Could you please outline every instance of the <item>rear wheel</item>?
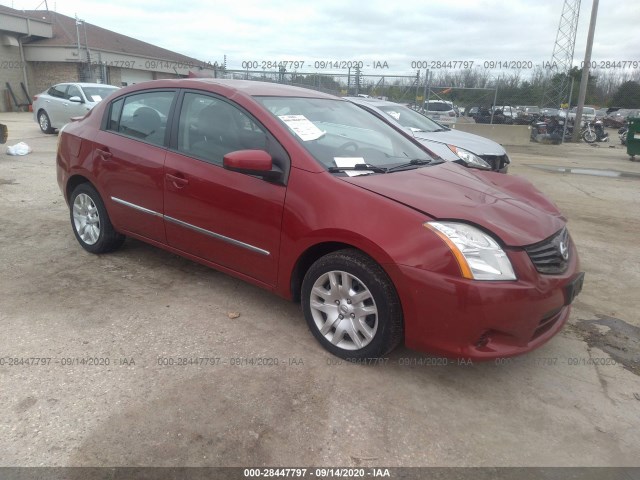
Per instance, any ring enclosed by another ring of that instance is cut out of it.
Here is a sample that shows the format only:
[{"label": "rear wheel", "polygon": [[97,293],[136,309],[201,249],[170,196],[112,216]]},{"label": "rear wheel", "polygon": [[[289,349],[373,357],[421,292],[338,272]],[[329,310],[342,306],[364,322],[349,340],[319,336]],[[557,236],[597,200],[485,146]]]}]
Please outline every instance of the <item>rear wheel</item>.
[{"label": "rear wheel", "polygon": [[44,110],[40,110],[38,114],[38,121],[40,128],[43,133],[50,134],[54,133],[54,129],[51,126],[51,124],[50,119],[48,115]]},{"label": "rear wheel", "polygon": [[380,357],[388,353],[401,342],[403,328],[402,313],[398,295],[390,279],[381,267],[368,256],[357,250],[345,249],[327,255],[317,260],[308,270],[302,284],[302,301],[305,318],[312,333],[325,349],[337,356],[346,359],[359,359]]},{"label": "rear wheel", "polygon": [[77,186],[73,191],[70,198],[70,217],[73,230],[77,240],[84,249],[92,253],[104,253],[112,251],[120,247],[125,240],[125,236],[116,232],[111,223],[102,199],[94,187],[88,183],[84,183]]}]

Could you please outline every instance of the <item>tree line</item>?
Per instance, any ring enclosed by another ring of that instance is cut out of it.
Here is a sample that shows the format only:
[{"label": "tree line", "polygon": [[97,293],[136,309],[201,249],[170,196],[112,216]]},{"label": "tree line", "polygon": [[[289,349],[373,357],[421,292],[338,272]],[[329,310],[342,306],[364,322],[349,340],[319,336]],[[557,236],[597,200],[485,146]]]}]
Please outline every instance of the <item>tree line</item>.
[{"label": "tree line", "polygon": [[[422,101],[427,85],[430,98],[450,101],[462,107],[479,106],[491,106],[497,92],[496,105],[531,105],[560,107],[560,105],[543,105],[544,94],[566,78],[566,74],[549,74],[548,70],[538,67],[527,71],[498,72],[488,69],[444,70],[432,71],[425,83],[425,71],[419,72],[414,76],[381,76],[346,74],[288,72],[282,69],[277,72],[266,72],[252,79],[299,85],[339,95],[365,94],[376,97],[384,97],[392,101],[411,103]],[[594,69],[590,71],[585,104],[603,108],[609,107],[640,108],[640,70]],[[574,67],[568,75],[568,80],[574,84],[570,106],[576,106],[582,70]]]}]

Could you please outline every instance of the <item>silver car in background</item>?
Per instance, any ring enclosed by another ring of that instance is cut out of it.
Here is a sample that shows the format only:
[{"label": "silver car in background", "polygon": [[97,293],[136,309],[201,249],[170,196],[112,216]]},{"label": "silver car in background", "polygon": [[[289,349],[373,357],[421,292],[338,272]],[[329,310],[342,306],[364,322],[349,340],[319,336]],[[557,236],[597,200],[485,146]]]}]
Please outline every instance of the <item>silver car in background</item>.
[{"label": "silver car in background", "polygon": [[441,123],[453,124],[456,123],[457,117],[459,114],[454,106],[452,102],[441,100],[429,100],[424,103],[424,114],[430,118]]},{"label": "silver car in background", "polygon": [[44,133],[51,134],[69,122],[72,117],[83,116],[103,99],[119,89],[119,87],[109,85],[93,83],[61,83],[51,87],[46,91],[34,96],[33,103],[34,118]]},{"label": "silver car in background", "polygon": [[431,151],[448,161],[461,161],[469,167],[506,173],[510,160],[505,150],[500,144],[480,136],[448,128],[405,106],[392,102],[370,98],[344,97],[348,100],[375,115],[386,122],[411,134]]}]

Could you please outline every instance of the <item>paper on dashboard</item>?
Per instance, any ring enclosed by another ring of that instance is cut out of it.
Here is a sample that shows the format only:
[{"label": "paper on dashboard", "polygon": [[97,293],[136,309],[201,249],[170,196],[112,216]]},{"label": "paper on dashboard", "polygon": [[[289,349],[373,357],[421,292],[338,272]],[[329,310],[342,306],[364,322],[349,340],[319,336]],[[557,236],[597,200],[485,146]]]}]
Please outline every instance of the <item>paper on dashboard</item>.
[{"label": "paper on dashboard", "polygon": [[[360,157],[334,157],[334,161],[337,167],[354,167],[358,164],[366,164],[364,158]],[[344,174],[345,173],[349,176],[353,176],[364,175],[372,173],[371,171],[367,170],[345,170]]]},{"label": "paper on dashboard", "polygon": [[319,128],[303,115],[280,115],[279,117],[298,137],[304,141],[317,140],[326,134],[326,132],[319,129]]}]

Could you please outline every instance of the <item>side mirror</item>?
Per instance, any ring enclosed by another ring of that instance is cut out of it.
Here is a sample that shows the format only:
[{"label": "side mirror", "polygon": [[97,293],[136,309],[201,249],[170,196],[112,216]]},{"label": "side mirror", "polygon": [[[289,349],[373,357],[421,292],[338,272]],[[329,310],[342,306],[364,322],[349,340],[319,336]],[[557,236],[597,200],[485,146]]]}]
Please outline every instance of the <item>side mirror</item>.
[{"label": "side mirror", "polygon": [[73,96],[69,98],[70,103],[71,102],[78,103],[84,103],[80,96]]},{"label": "side mirror", "polygon": [[226,154],[223,158],[223,167],[228,170],[255,176],[261,177],[268,181],[277,182],[282,179],[283,172],[279,167],[273,165],[272,157],[265,151],[261,150],[238,150]]}]

